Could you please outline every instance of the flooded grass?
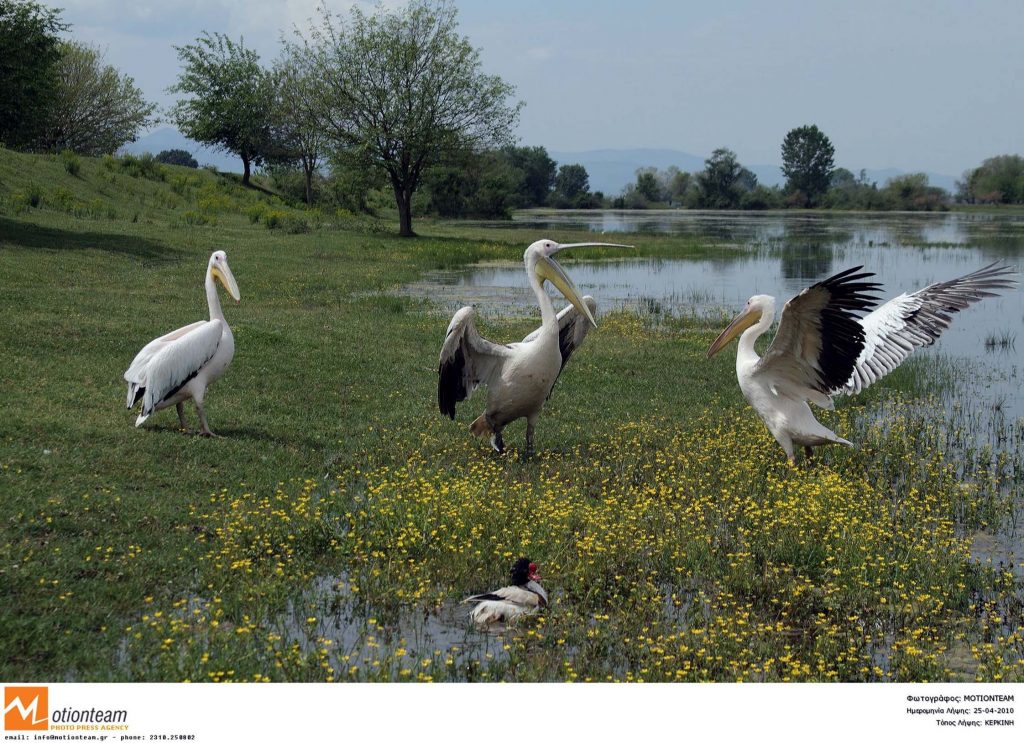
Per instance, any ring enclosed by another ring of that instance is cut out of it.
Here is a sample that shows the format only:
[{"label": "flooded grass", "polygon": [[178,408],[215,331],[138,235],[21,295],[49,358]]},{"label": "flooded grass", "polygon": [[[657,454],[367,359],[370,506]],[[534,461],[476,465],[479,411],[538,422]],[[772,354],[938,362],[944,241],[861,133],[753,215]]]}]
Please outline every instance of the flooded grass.
[{"label": "flooded grass", "polygon": [[[710,408],[689,426],[659,418],[621,425],[573,449],[547,452],[530,463],[484,455],[470,442],[454,444],[426,434],[421,452],[399,466],[353,467],[330,483],[308,482],[283,487],[273,498],[223,495],[195,514],[214,535],[199,563],[213,594],[200,608],[184,598],[128,627],[132,676],[183,678],[310,680],[889,680],[1024,679],[1021,579],[999,530],[1014,523],[1021,461],[1019,449],[997,454],[978,449],[953,458],[942,415],[893,400],[883,418],[864,423],[854,411],[841,411],[829,422],[860,442],[857,452],[830,451],[810,466],[789,469],[752,413],[723,416]],[[507,562],[522,551],[542,565],[552,602],[549,612],[497,636],[471,630],[461,598],[501,581]],[[305,586],[281,613],[257,597],[293,593]],[[967,647],[975,660],[967,677],[951,651]],[[238,604],[219,593],[238,594],[238,584],[261,588]],[[316,574],[317,564],[347,568],[343,574]],[[175,619],[189,605],[193,615]]]},{"label": "flooded grass", "polygon": [[1002,350],[1007,351],[1015,349],[1016,333],[1007,330],[997,333],[990,333],[986,335],[984,343],[985,349],[988,351]]}]

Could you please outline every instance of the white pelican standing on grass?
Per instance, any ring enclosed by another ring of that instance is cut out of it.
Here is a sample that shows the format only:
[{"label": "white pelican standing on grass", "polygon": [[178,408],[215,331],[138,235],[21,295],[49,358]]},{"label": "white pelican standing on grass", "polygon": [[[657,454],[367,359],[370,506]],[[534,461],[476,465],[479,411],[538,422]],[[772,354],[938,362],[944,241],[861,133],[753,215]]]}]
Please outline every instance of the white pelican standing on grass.
[{"label": "white pelican standing on grass", "polygon": [[[529,282],[540,306],[543,325],[520,342],[503,345],[494,343],[480,336],[474,324],[474,309],[470,305],[457,311],[448,327],[439,358],[438,403],[440,412],[454,420],[456,404],[468,398],[480,384],[488,385],[488,399],[485,412],[472,422],[469,431],[478,436],[490,435],[491,446],[499,453],[505,451],[501,431],[511,422],[523,417],[527,418],[525,455],[533,455],[535,425],[541,410],[565,364],[595,323],[596,303],[592,297],[581,297],[572,282],[552,256],[558,251],[582,247],[633,247],[608,243],[561,244],[545,239],[532,243],[524,252],[524,262]],[[556,315],[552,301],[542,285],[545,280],[550,281],[572,303]]]},{"label": "white pelican standing on grass", "polygon": [[811,286],[785,304],[776,335],[763,358],[756,355],[754,341],[769,329],[774,318],[775,298],[763,295],[750,297],[744,309],[718,337],[707,352],[708,359],[741,333],[735,366],[741,391],[786,453],[789,462],[795,465],[795,446],[803,446],[808,457],[812,447],[833,443],[853,445],[817,422],[807,402],[832,410],[832,396],[857,393],[895,369],[916,349],[933,343],[952,322],[952,315],[997,291],[1015,288],[1014,268],[995,263],[951,281],[934,283],[914,293],[900,295],[861,318],[856,315],[874,305],[878,284],[861,281],[874,274],[859,273],[860,265]]},{"label": "white pelican standing on grass", "polygon": [[222,375],[232,360],[234,352],[233,335],[223,315],[216,286],[218,280],[237,303],[240,299],[238,288],[223,251],[216,251],[210,257],[205,279],[205,287],[210,316],[209,321],[198,321],[153,340],[139,352],[123,377],[128,382],[127,407],[132,408],[141,398],[143,407],[135,425],[140,426],[153,412],[175,405],[182,429],[189,430],[184,415],[184,401],[191,398],[196,405],[201,425],[201,435],[213,436],[206,419],[203,404],[206,388]]}]

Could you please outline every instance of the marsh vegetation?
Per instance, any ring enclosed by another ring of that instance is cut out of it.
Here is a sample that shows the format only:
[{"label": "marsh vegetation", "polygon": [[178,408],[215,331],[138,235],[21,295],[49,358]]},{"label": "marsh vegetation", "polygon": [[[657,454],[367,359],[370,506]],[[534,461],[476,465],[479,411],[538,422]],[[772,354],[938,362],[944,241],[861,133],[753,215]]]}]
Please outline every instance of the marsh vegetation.
[{"label": "marsh vegetation", "polygon": [[[298,208],[209,172],[145,163],[83,158],[72,175],[59,159],[0,152],[0,266],[5,414],[0,420],[0,479],[5,515],[0,528],[0,676],[38,680],[560,680],[1019,681],[1024,679],[1024,576],[1018,571],[1024,432],[1020,418],[975,409],[963,381],[977,375],[948,354],[926,354],[823,420],[859,448],[823,451],[810,465],[791,470],[736,388],[731,358],[703,359],[721,317],[620,307],[604,312],[545,408],[536,458],[496,457],[465,431],[478,399],[452,424],[436,412],[436,358],[450,308],[400,291],[432,271],[520,259],[527,231],[424,220],[417,240],[399,240],[373,219]],[[143,341],[203,316],[202,269],[214,249],[228,252],[243,302],[225,310],[237,339],[234,364],[207,396],[211,424],[224,438],[205,440],[180,434],[170,410],[138,430],[123,403],[121,374]],[[519,553],[539,563],[552,603],[548,612],[500,635],[470,631],[461,597],[498,585]],[[745,248],[720,236],[636,234],[637,258],[732,259]],[[538,321],[500,296],[480,312],[484,332],[500,340],[523,337]],[[560,240],[587,239],[580,229],[557,228]],[[681,288],[683,303],[717,291]]]}]

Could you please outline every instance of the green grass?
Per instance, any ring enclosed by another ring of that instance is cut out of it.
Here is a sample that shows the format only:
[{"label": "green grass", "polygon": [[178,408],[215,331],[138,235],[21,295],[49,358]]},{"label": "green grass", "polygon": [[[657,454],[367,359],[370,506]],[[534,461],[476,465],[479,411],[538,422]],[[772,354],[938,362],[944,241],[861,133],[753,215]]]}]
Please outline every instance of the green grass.
[{"label": "green grass", "polygon": [[[673,678],[858,679],[1020,678],[1019,585],[999,571],[969,564],[961,530],[996,523],[1013,460],[973,471],[965,491],[924,423],[911,449],[890,447],[889,432],[863,423],[864,451],[827,453],[820,467],[791,473],[736,389],[730,354],[703,360],[716,329],[669,317],[653,327],[628,312],[605,316],[563,376],[538,425],[538,459],[495,458],[465,430],[484,402],[476,396],[452,423],[436,413],[436,358],[448,318],[428,304],[390,293],[428,270],[487,260],[520,260],[527,233],[420,221],[416,241],[391,237],[389,223],[303,210],[209,172],[164,166],[146,173],[112,160],[83,159],[70,170],[60,158],[0,152],[0,365],[5,413],[0,419],[0,489],[4,506],[0,561],[0,677],[19,680],[466,679]],[[122,373],[140,347],[159,334],[207,316],[201,278],[214,249],[226,250],[243,299],[224,308],[236,338],[235,362],[206,398],[210,426],[223,437],[208,440],[179,434],[173,410],[156,414],[139,430],[124,405]],[[498,640],[469,632],[455,602],[502,579],[510,556],[524,551],[548,569],[554,605],[544,620]],[[863,578],[932,592],[910,616],[879,599],[890,594],[829,573],[836,558]],[[686,238],[637,236],[638,255],[702,255],[721,249]],[[537,325],[533,316],[499,321],[481,307],[481,331],[497,339],[517,339]],[[848,526],[851,517],[903,531],[898,539]],[[945,657],[974,647],[981,658],[959,671]],[[269,211],[310,231],[267,228]],[[862,423],[849,415],[829,422],[849,431]],[[888,642],[887,663],[862,665]],[[505,436],[513,448],[521,444],[521,422]],[[789,653],[784,669],[765,660]]]}]

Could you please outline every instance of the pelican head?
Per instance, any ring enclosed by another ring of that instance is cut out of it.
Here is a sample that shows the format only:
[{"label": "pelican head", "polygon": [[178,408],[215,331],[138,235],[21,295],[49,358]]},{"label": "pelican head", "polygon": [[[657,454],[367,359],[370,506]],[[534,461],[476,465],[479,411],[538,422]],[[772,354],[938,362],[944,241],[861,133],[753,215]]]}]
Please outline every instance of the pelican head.
[{"label": "pelican head", "polygon": [[238,287],[227,261],[227,257],[224,251],[218,250],[211,255],[208,265],[208,273],[215,281],[219,281],[236,303],[240,302],[240,295]]},{"label": "pelican head", "polygon": [[731,341],[745,330],[762,320],[762,318],[767,318],[767,324],[770,324],[774,316],[775,304],[775,298],[767,295],[756,295],[748,299],[744,308],[733,320],[730,324],[715,340],[707,352],[707,358],[711,358]]},{"label": "pelican head", "polygon": [[545,238],[532,243],[524,253],[524,260],[528,273],[536,276],[541,285],[546,280],[550,281],[572,304],[582,314],[588,319],[592,326],[596,327],[596,321],[573,283],[564,270],[552,257],[555,253],[566,249],[584,247],[634,247],[629,245],[595,242],[561,244]]}]

